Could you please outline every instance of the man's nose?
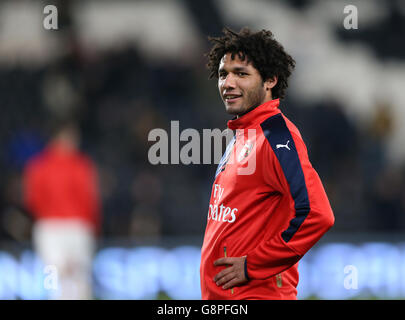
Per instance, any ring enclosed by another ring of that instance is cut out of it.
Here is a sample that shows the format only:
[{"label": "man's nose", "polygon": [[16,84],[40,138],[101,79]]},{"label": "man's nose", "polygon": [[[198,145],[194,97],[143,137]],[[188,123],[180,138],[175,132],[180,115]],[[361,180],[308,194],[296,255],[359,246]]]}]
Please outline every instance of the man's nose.
[{"label": "man's nose", "polygon": [[236,85],[235,78],[230,72],[223,81],[223,83],[222,87],[225,89],[235,88]]}]

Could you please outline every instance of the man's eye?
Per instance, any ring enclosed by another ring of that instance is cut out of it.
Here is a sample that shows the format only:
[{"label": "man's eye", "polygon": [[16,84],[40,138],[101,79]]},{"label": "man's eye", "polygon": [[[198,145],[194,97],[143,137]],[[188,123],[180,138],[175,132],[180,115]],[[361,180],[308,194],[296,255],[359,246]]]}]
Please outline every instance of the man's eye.
[{"label": "man's eye", "polygon": [[226,74],[224,73],[220,73],[219,76],[219,78],[223,79],[226,78]]},{"label": "man's eye", "polygon": [[244,72],[240,72],[239,71],[238,76],[244,76],[248,74]]}]

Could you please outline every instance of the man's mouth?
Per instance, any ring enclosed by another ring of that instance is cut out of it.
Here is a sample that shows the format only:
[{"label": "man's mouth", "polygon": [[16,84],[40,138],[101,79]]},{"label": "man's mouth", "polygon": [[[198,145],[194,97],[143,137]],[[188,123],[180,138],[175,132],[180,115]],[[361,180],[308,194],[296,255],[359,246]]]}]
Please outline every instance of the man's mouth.
[{"label": "man's mouth", "polygon": [[238,94],[225,94],[224,97],[225,102],[230,103],[236,102],[238,99],[242,97],[242,95]]}]

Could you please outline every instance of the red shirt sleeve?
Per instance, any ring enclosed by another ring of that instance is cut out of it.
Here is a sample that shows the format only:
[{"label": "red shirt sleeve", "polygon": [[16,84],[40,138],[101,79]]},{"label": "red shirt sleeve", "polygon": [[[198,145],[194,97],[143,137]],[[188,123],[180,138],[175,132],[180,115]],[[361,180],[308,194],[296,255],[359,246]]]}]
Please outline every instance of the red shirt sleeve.
[{"label": "red shirt sleeve", "polygon": [[90,159],[84,158],[81,170],[78,171],[77,186],[80,187],[80,192],[77,193],[77,197],[81,197],[82,208],[83,212],[85,212],[88,217],[97,231],[99,231],[100,226],[101,222],[101,203],[99,188],[99,179],[97,170],[95,166]]},{"label": "red shirt sleeve", "polygon": [[289,268],[298,262],[301,257],[334,225],[334,216],[328,199],[320,179],[309,160],[306,147],[301,137],[289,131],[291,141],[287,145],[290,149],[266,142],[263,147],[263,171],[265,181],[284,196],[288,197],[290,206],[286,206],[286,212],[281,213],[285,216],[285,223],[276,235],[270,238],[266,238],[253,250],[247,254],[247,272],[250,279],[264,279],[275,275]]},{"label": "red shirt sleeve", "polygon": [[42,184],[40,183],[38,175],[36,169],[35,171],[36,162],[29,162],[25,169],[23,173],[23,205],[32,216],[37,217],[38,207],[38,203],[42,200],[37,198],[44,192],[37,192],[42,188]]}]

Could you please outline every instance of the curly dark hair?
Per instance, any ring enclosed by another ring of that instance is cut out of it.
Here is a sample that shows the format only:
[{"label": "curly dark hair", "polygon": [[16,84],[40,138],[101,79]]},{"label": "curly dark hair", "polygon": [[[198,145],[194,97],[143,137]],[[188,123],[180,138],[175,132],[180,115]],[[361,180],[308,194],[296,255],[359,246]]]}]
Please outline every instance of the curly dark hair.
[{"label": "curly dark hair", "polygon": [[257,69],[261,76],[263,81],[270,79],[277,75],[278,81],[276,86],[272,88],[272,97],[283,99],[288,85],[288,79],[292,72],[295,66],[295,60],[288,54],[287,54],[281,44],[275,40],[272,32],[264,29],[258,32],[253,32],[247,27],[241,29],[238,33],[226,27],[223,30],[224,35],[220,37],[208,37],[209,41],[214,44],[209,53],[205,54],[208,58],[207,68],[210,72],[209,78],[218,78],[218,70],[220,62],[225,54],[230,53],[233,60],[236,53],[242,61],[247,57],[247,62],[251,62],[253,66]]}]

